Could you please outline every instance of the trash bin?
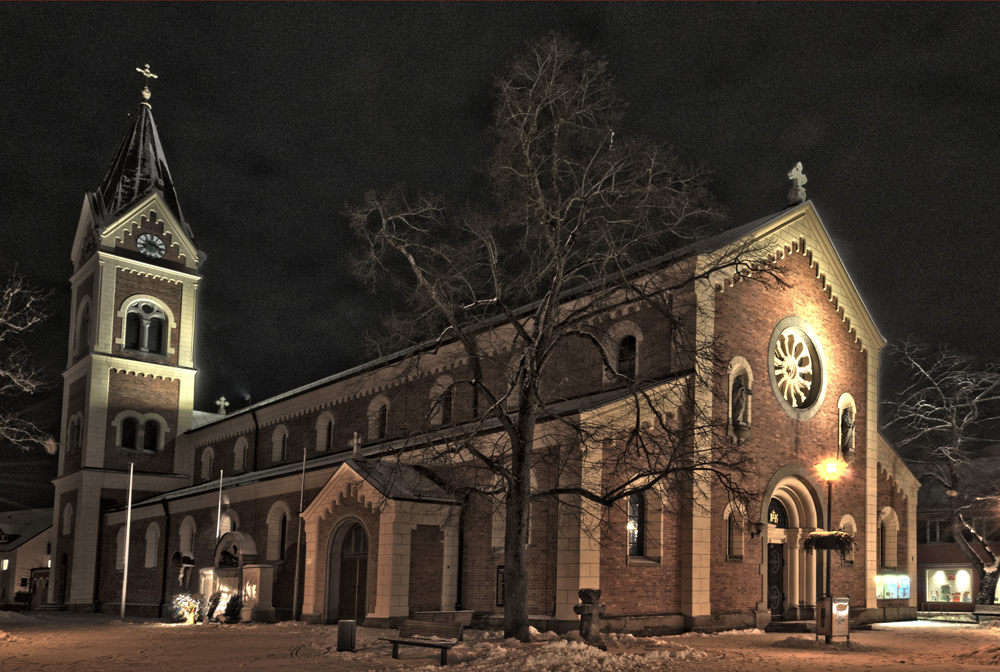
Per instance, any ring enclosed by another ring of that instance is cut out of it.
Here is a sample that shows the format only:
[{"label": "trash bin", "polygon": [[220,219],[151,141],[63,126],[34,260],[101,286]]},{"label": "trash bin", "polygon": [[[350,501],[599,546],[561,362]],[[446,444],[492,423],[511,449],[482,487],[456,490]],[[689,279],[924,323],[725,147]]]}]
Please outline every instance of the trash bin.
[{"label": "trash bin", "polygon": [[352,652],[355,650],[356,636],[356,620],[340,620],[338,623],[337,652],[348,651]]},{"label": "trash bin", "polygon": [[849,627],[849,598],[845,596],[836,597],[832,596],[825,596],[820,603],[817,616],[816,633],[817,637],[823,635],[830,637],[846,637],[850,640]]}]

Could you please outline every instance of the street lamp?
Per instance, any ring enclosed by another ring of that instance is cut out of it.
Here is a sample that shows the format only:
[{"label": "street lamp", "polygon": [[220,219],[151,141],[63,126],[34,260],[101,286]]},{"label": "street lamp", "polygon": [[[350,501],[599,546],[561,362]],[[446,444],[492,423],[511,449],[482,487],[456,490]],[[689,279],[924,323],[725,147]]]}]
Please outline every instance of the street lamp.
[{"label": "street lamp", "polygon": [[[815,465],[819,472],[820,478],[827,482],[828,495],[827,500],[827,515],[826,528],[828,532],[832,530],[832,492],[833,482],[839,479],[840,475],[845,473],[849,465],[838,457]],[[826,548],[826,597],[832,597],[831,580],[831,548]],[[832,636],[827,634],[824,641],[829,644],[832,640]]]}]

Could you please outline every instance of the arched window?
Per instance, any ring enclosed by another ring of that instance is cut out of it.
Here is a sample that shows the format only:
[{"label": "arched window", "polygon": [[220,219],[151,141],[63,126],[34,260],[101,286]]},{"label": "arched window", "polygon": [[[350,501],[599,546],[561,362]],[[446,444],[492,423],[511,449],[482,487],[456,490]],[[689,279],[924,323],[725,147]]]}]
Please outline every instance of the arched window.
[{"label": "arched window", "polygon": [[137,450],[141,448],[143,452],[154,453],[163,448],[164,439],[169,429],[161,415],[154,413],[149,413],[142,415],[133,411],[121,411],[111,424],[117,428],[117,436],[118,446],[123,449]]},{"label": "arched window", "polygon": [[234,472],[241,472],[245,470],[246,466],[246,459],[248,447],[247,441],[244,437],[240,437],[237,441],[234,450]]},{"label": "arched window", "polygon": [[324,411],[318,418],[316,424],[316,448],[317,452],[328,452],[332,451],[333,443],[333,434],[334,422],[332,414],[328,411]]},{"label": "arched window", "polygon": [[192,516],[186,516],[182,522],[180,527],[179,538],[179,548],[181,555],[190,558],[194,558],[194,551],[196,532],[196,524]]},{"label": "arched window", "polygon": [[125,526],[122,526],[117,533],[116,542],[116,570],[121,571],[124,569],[125,557],[126,533]]},{"label": "arched window", "polygon": [[127,349],[159,354],[166,354],[167,318],[162,309],[152,301],[141,300],[133,303],[127,308],[125,316],[125,330],[123,347]]},{"label": "arched window", "polygon": [[616,385],[621,383],[623,377],[629,380],[635,380],[642,372],[642,364],[640,358],[643,340],[642,332],[636,324],[630,320],[624,319],[612,324],[602,338],[601,346],[606,363],[603,378],[606,384]]},{"label": "arched window", "polygon": [[727,533],[727,560],[732,561],[742,561],[743,557],[744,547],[745,517],[740,508],[732,503],[727,506],[724,516],[726,521]]},{"label": "arched window", "polygon": [[618,373],[631,379],[635,377],[636,369],[636,358],[637,346],[636,337],[629,335],[621,339],[618,344],[617,363],[617,369]]},{"label": "arched window", "polygon": [[202,480],[208,480],[213,477],[214,469],[213,470],[214,462],[214,451],[211,447],[207,447],[202,453],[201,464],[201,476]]},{"label": "arched window", "polygon": [[768,516],[768,523],[782,529],[788,528],[788,516],[785,508],[781,501],[776,498],[772,498],[769,505]]},{"label": "arched window", "polygon": [[72,503],[66,503],[63,510],[62,525],[62,535],[70,535],[72,531],[73,515],[74,511]]},{"label": "arched window", "polygon": [[369,404],[368,411],[368,439],[371,441],[383,439],[387,437],[388,423],[389,401],[384,395],[379,395]]},{"label": "arched window", "polygon": [[148,420],[144,423],[143,434],[143,449],[148,452],[156,452],[160,445],[160,427],[158,422],[154,420]]},{"label": "arched window", "polygon": [[643,556],[645,549],[645,500],[641,493],[636,492],[628,496],[627,526],[628,544],[628,556]]},{"label": "arched window", "polygon": [[121,447],[127,449],[136,450],[136,439],[138,431],[138,424],[137,420],[131,417],[127,417],[121,420]]},{"label": "arched window", "polygon": [[288,522],[291,517],[291,510],[285,502],[279,500],[274,503],[269,510],[266,521],[268,534],[267,555],[267,561],[283,560],[285,556],[285,550],[287,542],[287,532]]},{"label": "arched window", "polygon": [[287,445],[288,433],[287,428],[283,425],[279,425],[274,431],[272,435],[272,462],[281,462],[285,460],[287,456]]},{"label": "arched window", "polygon": [[380,439],[385,439],[387,431],[388,411],[388,406],[384,405],[378,411],[376,435]]},{"label": "arched window", "polygon": [[160,532],[158,524],[154,522],[147,527],[145,538],[145,568],[155,568],[157,565],[158,549],[158,544],[160,536]]},{"label": "arched window", "polygon": [[897,570],[897,541],[899,525],[897,514],[891,507],[884,507],[879,516],[878,539],[878,568],[893,571]]},{"label": "arched window", "polygon": [[454,401],[453,388],[449,387],[441,394],[439,403],[441,410],[441,421],[442,425],[451,425],[453,421],[453,403]]},{"label": "arched window", "polygon": [[432,425],[438,425],[447,426],[452,424],[454,419],[454,383],[452,378],[448,376],[442,376],[435,381],[431,388],[430,396],[431,410],[430,421]]}]

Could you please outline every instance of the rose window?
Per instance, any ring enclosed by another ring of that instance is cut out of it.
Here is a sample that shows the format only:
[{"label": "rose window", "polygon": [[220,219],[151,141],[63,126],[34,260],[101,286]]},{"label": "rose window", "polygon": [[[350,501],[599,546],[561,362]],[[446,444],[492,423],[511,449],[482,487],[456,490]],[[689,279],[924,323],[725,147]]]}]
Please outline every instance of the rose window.
[{"label": "rose window", "polygon": [[786,402],[796,409],[801,409],[810,406],[816,398],[819,386],[819,363],[816,350],[809,338],[800,329],[788,328],[782,331],[776,341],[773,353],[773,372],[779,393]]}]

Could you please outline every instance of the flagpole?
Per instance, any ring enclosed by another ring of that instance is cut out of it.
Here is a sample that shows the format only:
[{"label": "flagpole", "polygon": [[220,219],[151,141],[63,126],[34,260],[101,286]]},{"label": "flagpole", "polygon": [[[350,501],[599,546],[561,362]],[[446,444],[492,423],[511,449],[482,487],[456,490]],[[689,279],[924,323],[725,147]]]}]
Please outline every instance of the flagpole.
[{"label": "flagpole", "polygon": [[219,490],[218,497],[217,524],[216,537],[217,541],[220,537],[221,527],[221,513],[222,499],[223,477],[223,471],[221,468],[220,471]]},{"label": "flagpole", "polygon": [[301,514],[303,510],[304,500],[304,488],[306,468],[306,461],[307,449],[304,445],[300,491],[300,502],[298,520],[297,542],[296,547],[296,561],[293,594],[293,620],[298,620],[300,572],[301,552],[302,519]]},{"label": "flagpole", "polygon": [[123,577],[121,603],[120,618],[124,621],[125,613],[126,597],[129,562],[129,551],[132,501],[133,481],[133,474],[134,464],[130,462],[126,525],[123,566]]}]

